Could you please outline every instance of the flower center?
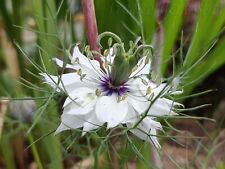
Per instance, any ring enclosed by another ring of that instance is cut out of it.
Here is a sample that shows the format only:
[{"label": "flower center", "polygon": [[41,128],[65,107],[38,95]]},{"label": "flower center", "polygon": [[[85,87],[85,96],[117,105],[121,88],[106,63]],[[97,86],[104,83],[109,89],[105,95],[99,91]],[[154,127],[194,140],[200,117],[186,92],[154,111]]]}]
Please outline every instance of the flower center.
[{"label": "flower center", "polygon": [[101,80],[101,84],[100,85],[103,93],[105,93],[105,95],[110,96],[108,95],[117,94],[119,96],[121,96],[127,93],[128,91],[129,93],[129,89],[127,84],[126,83],[119,85],[115,86],[112,82],[109,77],[105,77]]}]

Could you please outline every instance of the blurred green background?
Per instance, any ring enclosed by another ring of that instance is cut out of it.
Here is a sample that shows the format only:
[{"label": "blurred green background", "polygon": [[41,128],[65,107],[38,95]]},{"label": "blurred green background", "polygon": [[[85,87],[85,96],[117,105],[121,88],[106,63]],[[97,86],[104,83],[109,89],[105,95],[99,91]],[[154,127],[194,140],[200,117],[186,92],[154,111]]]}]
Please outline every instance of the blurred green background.
[{"label": "blurred green background", "polygon": [[[46,168],[57,169],[77,167],[82,160],[92,164],[93,159],[95,168],[108,168],[110,161],[109,154],[109,142],[100,140],[95,134],[80,139],[78,132],[71,132],[56,136],[52,134],[59,123],[62,102],[64,98],[45,86],[37,73],[48,71],[53,74],[61,74],[50,58],[57,57],[67,59],[67,50],[77,43],[86,44],[83,13],[80,0],[0,0],[0,118],[5,126],[1,127],[0,146],[0,168],[12,169],[35,168]],[[198,136],[207,137],[206,141],[202,139],[193,138],[192,142],[186,146],[174,145],[168,138],[161,139],[164,144],[165,152],[170,152],[169,156],[163,153],[161,154],[162,164],[169,164],[162,168],[207,168],[211,166],[224,169],[225,153],[218,151],[225,148],[224,138],[225,98],[225,38],[224,34],[225,18],[225,2],[221,0],[94,0],[98,29],[99,33],[110,31],[116,33],[127,44],[141,35],[143,44],[153,44],[155,54],[152,67],[154,78],[167,78],[172,76],[177,78],[184,91],[183,95],[178,100],[184,102],[187,107],[192,107],[209,103],[213,106],[195,111],[184,112],[188,115],[200,116],[212,118],[217,120],[216,124],[199,120],[172,121],[168,119],[176,127],[169,126],[168,121],[164,122],[173,136],[181,134],[175,127],[187,130],[186,136]],[[120,168],[151,168],[150,152],[149,147],[134,139],[134,148],[128,141],[126,148],[118,148]],[[178,157],[184,151],[190,151],[190,156],[184,155],[187,162],[183,164]],[[174,137],[178,141],[186,144],[187,140]],[[123,140],[117,144],[125,144]]]}]

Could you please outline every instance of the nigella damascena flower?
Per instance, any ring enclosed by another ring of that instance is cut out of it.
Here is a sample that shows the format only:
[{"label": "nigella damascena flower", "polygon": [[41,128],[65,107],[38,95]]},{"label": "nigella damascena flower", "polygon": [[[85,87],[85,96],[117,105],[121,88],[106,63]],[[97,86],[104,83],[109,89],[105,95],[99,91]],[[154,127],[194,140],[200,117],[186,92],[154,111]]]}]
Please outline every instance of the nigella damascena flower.
[{"label": "nigella damascena flower", "polygon": [[[83,134],[98,128],[106,123],[108,128],[112,128],[121,125],[129,127],[131,132],[143,140],[146,140],[152,143],[157,147],[160,147],[156,137],[156,130],[162,130],[162,127],[160,123],[156,121],[156,117],[163,116],[177,115],[173,110],[174,106],[181,105],[165,97],[179,92],[170,90],[171,87],[167,83],[156,84],[147,77],[150,71],[150,60],[148,56],[139,57],[139,51],[145,47],[143,46],[135,47],[135,43],[128,52],[125,52],[123,45],[119,40],[108,52],[108,56],[101,56],[102,62],[102,66],[100,66],[99,62],[83,55],[79,50],[78,46],[75,46],[73,54],[70,58],[71,64],[65,64],[60,60],[56,58],[54,60],[59,67],[64,67],[73,70],[73,72],[55,76],[43,73],[41,74],[47,83],[58,91],[63,91],[68,95],[63,106],[63,113],[61,117],[61,123],[56,132],[57,133],[66,130],[82,128]],[[131,51],[135,49],[135,53]]]}]

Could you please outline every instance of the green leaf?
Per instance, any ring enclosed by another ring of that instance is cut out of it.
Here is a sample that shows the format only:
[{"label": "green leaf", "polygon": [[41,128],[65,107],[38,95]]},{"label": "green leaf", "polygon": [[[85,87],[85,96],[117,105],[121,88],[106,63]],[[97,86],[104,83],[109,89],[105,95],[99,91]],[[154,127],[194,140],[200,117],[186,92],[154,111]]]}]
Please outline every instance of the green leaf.
[{"label": "green leaf", "polygon": [[[55,72],[55,64],[52,63],[52,57],[56,57],[57,48],[58,42],[57,32],[56,9],[55,2],[54,0],[50,0],[46,1],[42,0],[36,1],[37,0],[32,0],[33,13],[35,17],[35,21],[37,25],[38,35],[38,39],[40,47],[43,49],[41,53],[42,55],[45,66],[48,72],[51,73]],[[41,63],[40,59],[38,63]]]},{"label": "green leaf", "polygon": [[14,161],[14,156],[13,149],[11,143],[11,137],[7,135],[8,136],[3,136],[1,139],[0,145],[1,149],[1,153],[2,153],[6,169],[16,169],[16,167]]},{"label": "green leaf", "polygon": [[205,47],[207,47],[213,40],[217,35],[221,29],[225,22],[225,10],[224,6],[223,9],[218,11],[218,5],[220,5],[220,1],[217,0],[213,1],[209,0],[205,0],[201,2],[201,4],[198,16],[196,23],[196,26],[192,41],[185,59],[184,64],[187,67],[191,65],[195,62],[202,56],[205,51]]},{"label": "green leaf", "polygon": [[[155,20],[154,15],[155,11],[154,9],[155,1],[153,0],[131,1],[127,0],[95,0],[95,7],[98,26],[99,34],[106,31],[110,31],[116,33],[124,41],[127,48],[130,40],[135,40],[138,36],[142,36],[142,40],[146,43],[150,43],[152,39],[153,33],[155,30]],[[106,40],[105,44],[108,42]]]},{"label": "green leaf", "polygon": [[[188,73],[187,77],[188,77],[186,81],[184,81],[184,84],[190,82],[195,81],[193,84],[189,85],[187,85],[184,89],[184,95],[186,95],[190,93],[196,85],[200,83],[207,77],[215,71],[220,67],[225,64],[225,42],[225,38],[224,38],[220,40],[220,41],[214,49],[208,54],[207,58],[198,64],[193,70]],[[198,79],[197,80],[197,81],[194,80]]]},{"label": "green leaf", "polygon": [[177,37],[181,28],[181,27],[183,20],[183,15],[185,8],[186,4],[186,0],[172,0],[170,6],[168,13],[166,16],[164,23],[164,43],[163,50],[162,61],[161,70],[162,74],[164,74],[167,68],[168,64],[168,62],[173,51],[174,46],[177,39]]},{"label": "green leaf", "polygon": [[143,28],[143,31],[142,38],[144,42],[144,44],[150,44],[152,40],[154,32],[155,32],[156,23],[155,16],[155,0],[141,0],[143,1],[136,0],[138,6],[139,3],[140,5],[140,7],[138,11],[139,19],[141,23],[141,32]]}]

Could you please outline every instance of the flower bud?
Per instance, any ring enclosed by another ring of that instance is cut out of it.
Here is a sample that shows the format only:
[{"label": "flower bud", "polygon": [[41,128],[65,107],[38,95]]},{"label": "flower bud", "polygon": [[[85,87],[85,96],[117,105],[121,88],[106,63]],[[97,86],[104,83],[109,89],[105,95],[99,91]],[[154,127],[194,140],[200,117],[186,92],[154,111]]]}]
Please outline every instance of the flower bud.
[{"label": "flower bud", "polygon": [[9,107],[10,113],[13,118],[18,120],[22,122],[28,123],[32,121],[34,114],[35,109],[36,111],[36,104],[34,100],[28,100],[26,97],[26,100],[12,100],[10,103]]}]

